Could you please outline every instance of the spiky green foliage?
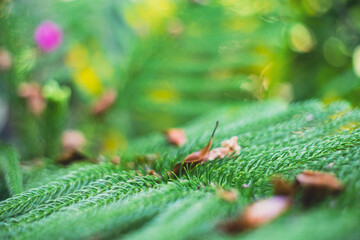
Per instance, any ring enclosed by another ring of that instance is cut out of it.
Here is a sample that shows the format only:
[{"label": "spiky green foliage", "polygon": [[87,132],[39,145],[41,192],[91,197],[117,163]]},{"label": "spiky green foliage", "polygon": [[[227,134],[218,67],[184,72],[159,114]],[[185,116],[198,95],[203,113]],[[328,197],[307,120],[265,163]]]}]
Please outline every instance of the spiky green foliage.
[{"label": "spiky green foliage", "polygon": [[[91,238],[112,239],[229,239],[237,238],[256,239],[270,238],[281,239],[354,239],[358,237],[360,190],[359,156],[360,134],[359,124],[360,110],[354,109],[345,102],[337,102],[326,106],[316,100],[288,105],[281,102],[269,102],[244,104],[239,107],[226,107],[188,124],[185,128],[189,142],[180,149],[169,145],[161,134],[155,134],[133,141],[127,151],[122,154],[122,163],[119,167],[108,164],[88,166],[74,166],[71,172],[59,170],[59,174],[67,174],[56,179],[54,171],[43,170],[44,182],[34,179],[34,185],[44,184],[16,195],[0,203],[1,217],[0,233],[3,238],[26,239],[48,239],[50,235],[54,239],[87,239]],[[311,209],[293,208],[289,212],[272,223],[256,230],[232,236],[222,232],[217,228],[217,224],[239,213],[248,204],[256,200],[272,195],[270,177],[278,172],[290,180],[305,169],[320,170],[334,173],[344,183],[345,191],[335,199],[330,199]],[[212,147],[218,147],[222,141],[236,135],[242,148],[239,155],[208,162],[182,172],[178,177],[171,178],[166,174],[176,162],[180,161],[190,153],[198,150],[205,146],[216,120],[221,122]],[[216,195],[215,186],[227,189],[234,188],[239,192],[238,200],[234,203],[226,202]],[[135,164],[136,171],[127,169],[135,160],[138,155],[160,153],[160,158],[152,165]],[[163,177],[147,175],[147,167],[153,169]],[[246,183],[249,187],[243,188]]]},{"label": "spiky green foliage", "polygon": [[19,163],[19,158],[18,154],[14,148],[6,145],[1,145],[0,148],[0,168],[5,176],[6,183],[9,193],[12,195],[18,194],[22,192],[23,188],[22,174],[21,173]]}]

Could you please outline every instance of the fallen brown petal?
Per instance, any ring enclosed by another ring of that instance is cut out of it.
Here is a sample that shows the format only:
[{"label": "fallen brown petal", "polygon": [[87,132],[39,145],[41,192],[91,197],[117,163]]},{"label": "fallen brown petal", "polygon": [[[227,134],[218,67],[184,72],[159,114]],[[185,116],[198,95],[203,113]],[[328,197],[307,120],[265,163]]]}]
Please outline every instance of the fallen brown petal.
[{"label": "fallen brown petal", "polygon": [[282,196],[275,196],[270,198],[263,200],[258,201],[254,203],[247,207],[239,217],[234,220],[221,225],[221,227],[225,232],[232,233],[236,233],[255,228],[259,227],[275,219],[281,215],[289,209],[292,203],[292,199],[288,197]]},{"label": "fallen brown petal", "polygon": [[287,196],[291,196],[294,194],[295,190],[295,186],[284,180],[279,176],[276,176],[271,179],[271,182],[274,188],[274,194],[276,195]]},{"label": "fallen brown petal", "polygon": [[109,90],[107,90],[95,103],[92,108],[92,114],[95,115],[100,115],[104,113],[113,105],[115,101],[117,96],[117,92],[115,90],[111,89]]},{"label": "fallen brown petal", "polygon": [[238,198],[238,194],[237,191],[233,190],[230,191],[222,189],[223,188],[217,188],[216,191],[217,196],[222,199],[228,202],[232,203],[236,202]]},{"label": "fallen brown petal", "polygon": [[41,86],[37,83],[21,83],[18,89],[18,95],[26,100],[29,110],[35,115],[40,115],[44,109],[45,107],[45,101],[42,92]]},{"label": "fallen brown petal", "polygon": [[180,147],[181,146],[183,146],[187,140],[185,133],[183,129],[178,129],[172,128],[174,129],[170,129],[165,132],[167,139],[167,140],[169,143]]},{"label": "fallen brown petal", "polygon": [[334,195],[340,192],[343,188],[341,182],[336,178],[334,174],[317,171],[305,170],[301,174],[297,175],[296,180],[296,184],[302,194],[303,204],[308,205],[318,202],[330,195]]},{"label": "fallen brown petal", "polygon": [[[178,163],[174,166],[172,172],[176,175],[178,175],[181,168],[188,167],[193,167],[200,163],[203,163],[207,161],[208,159],[208,154],[210,150],[213,138],[215,133],[218,126],[218,121],[217,121],[214,129],[208,143],[202,150],[189,154],[185,159],[185,160]],[[171,172],[168,173],[171,174]]]}]

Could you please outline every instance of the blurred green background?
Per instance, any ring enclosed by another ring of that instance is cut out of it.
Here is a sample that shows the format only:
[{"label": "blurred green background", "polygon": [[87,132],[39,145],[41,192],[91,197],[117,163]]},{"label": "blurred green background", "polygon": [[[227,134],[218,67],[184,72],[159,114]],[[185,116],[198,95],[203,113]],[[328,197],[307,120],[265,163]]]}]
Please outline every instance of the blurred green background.
[{"label": "blurred green background", "polygon": [[[321,99],[325,104],[338,99],[345,99],[358,106],[360,102],[360,2],[347,0],[270,0],[130,0],[126,1],[110,0],[106,1],[94,0],[0,0],[0,129],[2,139],[13,143],[19,148],[24,159],[32,159],[42,157],[57,157],[60,153],[60,143],[63,132],[69,129],[81,131],[86,140],[85,152],[94,155],[101,153],[111,155],[126,149],[128,140],[151,132],[178,126],[202,114],[224,106],[237,106],[245,101],[259,101],[270,98],[278,98],[288,102],[314,98]],[[51,21],[58,25],[63,35],[62,43],[53,51],[43,52],[34,40],[34,31],[43,21]],[[36,99],[47,106],[39,113],[34,113],[28,97],[21,96],[21,87],[25,83],[37,83],[40,88]],[[116,91],[116,99],[102,114],[94,114],[94,106],[100,99]]]}]

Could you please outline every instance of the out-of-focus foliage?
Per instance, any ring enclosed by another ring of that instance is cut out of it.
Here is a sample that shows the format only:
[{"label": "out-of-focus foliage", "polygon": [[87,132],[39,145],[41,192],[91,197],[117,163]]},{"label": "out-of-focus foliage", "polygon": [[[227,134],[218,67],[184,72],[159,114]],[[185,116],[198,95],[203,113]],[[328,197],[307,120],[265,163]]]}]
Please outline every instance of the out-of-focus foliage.
[{"label": "out-of-focus foliage", "polygon": [[[1,111],[0,124],[2,135],[19,147],[24,158],[54,157],[60,154],[59,144],[61,133],[66,129],[78,129],[85,135],[87,142],[84,152],[92,154],[105,153],[110,154],[127,147],[128,139],[152,131],[157,131],[176,126],[206,112],[210,112],[223,105],[238,105],[240,101],[280,98],[286,101],[296,101],[316,97],[327,103],[342,97],[357,105],[359,100],[360,72],[359,17],[360,5],[356,1],[334,0],[245,0],[241,1],[235,0],[138,0],[118,1],[54,0],[50,1],[34,0],[2,0],[0,4],[0,36],[1,94]],[[45,95],[46,109],[37,117],[29,110],[25,99],[18,97],[19,85],[25,82],[36,82],[46,89],[55,80],[60,84],[59,88],[70,89],[69,97],[55,103]],[[33,37],[36,27],[49,20],[57,24],[63,31],[62,45],[52,53],[43,52],[37,47]],[[91,110],[94,103],[106,92],[115,89],[118,97],[113,106],[101,116],[94,116]],[[7,67],[5,52],[12,65]]]},{"label": "out-of-focus foliage", "polygon": [[[318,101],[307,101],[303,103],[290,104],[274,101],[259,103],[245,104],[237,108],[224,106],[183,127],[190,141],[180,149],[168,144],[160,132],[132,141],[128,150],[122,157],[122,164],[116,165],[109,163],[83,166],[74,164],[69,168],[43,169],[29,177],[24,191],[0,202],[0,239],[6,239],[55,239],[87,239],[91,238],[112,239],[269,239],[283,239],[359,239],[360,185],[359,158],[360,134],[359,123],[360,111],[351,107],[347,102],[337,102],[326,106]],[[331,198],[310,209],[295,206],[286,214],[268,225],[236,235],[229,235],[219,230],[218,224],[234,217],[255,200],[272,196],[271,177],[278,173],[290,180],[305,169],[311,169],[334,173],[344,185],[345,189],[337,198]],[[237,136],[242,149],[239,154],[200,164],[188,172],[183,172],[178,179],[169,179],[167,172],[177,162],[182,160],[189,154],[202,148],[207,143],[216,119],[221,121],[212,146],[217,147],[230,136]],[[151,166],[161,177],[150,175],[143,164],[136,164],[135,170],[126,168],[127,164],[134,163],[135,156],[161,152],[161,157]],[[224,200],[215,191],[220,187],[226,189],[236,188],[239,197],[232,203]]]}]

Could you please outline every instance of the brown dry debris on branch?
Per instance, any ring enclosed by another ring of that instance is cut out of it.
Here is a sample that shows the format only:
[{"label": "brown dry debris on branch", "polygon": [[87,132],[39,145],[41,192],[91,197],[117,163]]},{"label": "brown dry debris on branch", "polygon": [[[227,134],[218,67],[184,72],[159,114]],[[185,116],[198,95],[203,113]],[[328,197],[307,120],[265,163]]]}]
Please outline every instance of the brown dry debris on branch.
[{"label": "brown dry debris on branch", "polygon": [[288,183],[279,176],[274,177],[271,181],[274,188],[274,196],[264,200],[260,200],[251,204],[236,218],[230,221],[221,224],[219,228],[228,233],[237,233],[256,228],[261,226],[275,219],[288,210],[295,201],[294,197],[300,194],[301,203],[307,206],[325,199],[325,197],[339,193],[343,189],[343,185],[341,183],[332,173],[328,173],[317,171],[306,170],[297,175],[295,181],[292,183]]},{"label": "brown dry debris on branch", "polygon": [[272,184],[274,189],[274,195],[287,196],[293,196],[293,195],[295,191],[294,184],[292,183],[290,183],[284,180],[281,176],[277,175],[272,178],[271,181]]},{"label": "brown dry debris on branch", "polygon": [[301,174],[297,175],[296,180],[296,186],[301,194],[304,205],[308,206],[321,201],[330,195],[335,195],[339,193],[343,188],[343,186],[333,173],[329,173],[317,171],[305,170]]},{"label": "brown dry debris on branch", "polygon": [[223,231],[230,233],[236,233],[255,228],[259,227],[273,220],[281,215],[287,211],[290,207],[292,203],[292,199],[290,197],[282,196],[273,196],[273,197],[255,202],[247,207],[240,216],[233,220],[223,224],[220,226]]},{"label": "brown dry debris on branch", "polygon": [[[217,121],[214,129],[208,143],[204,148],[199,151],[192,153],[187,156],[184,161],[177,163],[173,168],[172,172],[176,175],[178,175],[180,171],[181,168],[188,167],[192,167],[197,166],[195,165],[208,161],[207,156],[210,150],[213,138],[217,128],[219,122]],[[168,173],[171,174],[171,172]]]},{"label": "brown dry debris on branch", "polygon": [[222,159],[223,158],[226,156],[228,157],[234,154],[239,154],[241,147],[238,145],[237,140],[238,142],[238,137],[234,136],[229,139],[222,142],[221,145],[223,147],[216,148],[210,151],[208,156],[208,160]]},{"label": "brown dry debris on branch", "polygon": [[184,161],[178,163],[174,166],[173,171],[175,175],[178,175],[180,169],[187,167],[193,167],[201,163],[205,163],[207,161],[211,161],[217,159],[221,159],[225,157],[229,157],[235,154],[239,154],[241,148],[238,144],[238,137],[234,136],[229,139],[222,142],[220,147],[210,150],[213,138],[218,125],[218,120],[208,143],[202,150],[192,153],[187,156]]}]

